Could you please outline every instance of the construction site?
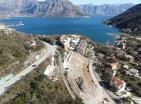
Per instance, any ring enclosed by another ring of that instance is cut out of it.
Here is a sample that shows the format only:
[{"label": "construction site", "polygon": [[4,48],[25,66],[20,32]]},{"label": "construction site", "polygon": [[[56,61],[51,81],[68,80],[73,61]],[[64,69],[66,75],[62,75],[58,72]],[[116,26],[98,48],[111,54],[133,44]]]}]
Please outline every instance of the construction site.
[{"label": "construction site", "polygon": [[70,52],[68,55],[67,59],[65,61],[65,75],[72,90],[76,95],[82,98],[85,104],[114,104],[114,102],[101,87],[94,74],[92,66],[92,60],[87,58],[83,56],[78,53],[74,52]]}]

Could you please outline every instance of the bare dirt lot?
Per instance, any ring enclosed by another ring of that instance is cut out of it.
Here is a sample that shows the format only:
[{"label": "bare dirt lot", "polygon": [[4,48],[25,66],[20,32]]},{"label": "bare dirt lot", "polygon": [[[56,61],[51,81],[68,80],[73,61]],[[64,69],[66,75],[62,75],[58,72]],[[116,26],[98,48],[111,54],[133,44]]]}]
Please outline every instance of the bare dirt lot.
[{"label": "bare dirt lot", "polygon": [[67,76],[69,82],[71,86],[71,87],[75,93],[83,99],[86,104],[98,104],[97,100],[95,99],[97,98],[96,95],[97,95],[96,86],[93,81],[89,73],[89,59],[86,58],[77,53],[73,52],[69,60],[68,59],[69,68]]}]

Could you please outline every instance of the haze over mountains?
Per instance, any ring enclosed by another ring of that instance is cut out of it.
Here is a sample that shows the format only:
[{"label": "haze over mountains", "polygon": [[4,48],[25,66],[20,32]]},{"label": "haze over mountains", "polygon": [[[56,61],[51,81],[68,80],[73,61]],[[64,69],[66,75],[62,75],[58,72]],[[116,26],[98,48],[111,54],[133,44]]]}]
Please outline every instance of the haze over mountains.
[{"label": "haze over mountains", "polygon": [[107,21],[107,24],[116,26],[117,27],[123,29],[127,29],[128,31],[138,35],[141,34],[141,4],[140,4],[136,5],[137,6],[131,8],[125,12],[115,17],[114,17],[111,19]]},{"label": "haze over mountains", "polygon": [[3,14],[10,14],[8,13],[15,15],[23,14],[26,15],[28,14],[33,15],[42,16],[59,17],[74,17],[85,16],[85,12],[84,14],[78,7],[74,5],[70,2],[67,0],[49,0],[42,2],[40,2],[36,0],[5,0],[4,2],[4,0],[0,2],[0,12]]},{"label": "haze over mountains", "polygon": [[0,3],[0,14],[3,15],[17,16],[21,15],[32,16],[40,16],[57,17],[79,17],[86,16],[91,15],[89,16],[100,15],[108,16],[111,15],[117,15],[125,11],[133,6],[133,4],[121,4],[113,5],[105,4],[100,6],[96,6],[92,4],[84,5],[77,6],[73,4],[68,0],[48,0],[40,2],[37,0],[1,0]]},{"label": "haze over mountains", "polygon": [[87,14],[91,16],[99,15],[102,16],[115,16],[119,14],[124,12],[130,8],[134,6],[134,4],[128,3],[126,4],[108,4],[98,5],[90,4],[80,5],[80,8]]}]

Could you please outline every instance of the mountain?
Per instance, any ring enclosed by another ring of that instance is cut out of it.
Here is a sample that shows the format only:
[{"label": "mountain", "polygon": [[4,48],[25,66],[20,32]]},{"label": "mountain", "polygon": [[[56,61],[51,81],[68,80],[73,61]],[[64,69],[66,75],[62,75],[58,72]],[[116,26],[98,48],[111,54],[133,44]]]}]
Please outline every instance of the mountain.
[{"label": "mountain", "polygon": [[79,9],[80,8],[76,6],[71,3],[70,1],[66,0],[48,0],[44,2],[39,2],[37,9],[37,15],[39,12],[39,16],[40,14],[44,16],[59,17],[75,17],[84,16],[84,13]]},{"label": "mountain", "polygon": [[24,14],[24,15],[28,14],[29,15],[40,16],[57,17],[74,17],[85,16],[85,14],[79,9],[80,8],[76,6],[69,1],[67,0],[48,0],[41,2],[40,2],[36,0],[2,0],[0,3],[0,13],[8,14],[11,15],[9,14],[19,15]]},{"label": "mountain", "polygon": [[113,25],[119,28],[127,30],[130,32],[134,33],[135,34],[140,34],[141,32],[141,4],[139,4],[131,8],[125,12],[115,17],[114,17],[111,19],[105,22],[109,25]]},{"label": "mountain", "polygon": [[0,14],[5,15],[12,15],[17,16],[21,14],[34,14],[35,10],[36,12],[37,4],[38,2],[35,0],[2,0],[0,3]]},{"label": "mountain", "polygon": [[126,4],[111,4],[97,5],[92,4],[80,5],[80,8],[86,13],[91,16],[99,15],[102,16],[114,16],[119,14],[125,11],[133,6],[135,4],[128,3]]}]

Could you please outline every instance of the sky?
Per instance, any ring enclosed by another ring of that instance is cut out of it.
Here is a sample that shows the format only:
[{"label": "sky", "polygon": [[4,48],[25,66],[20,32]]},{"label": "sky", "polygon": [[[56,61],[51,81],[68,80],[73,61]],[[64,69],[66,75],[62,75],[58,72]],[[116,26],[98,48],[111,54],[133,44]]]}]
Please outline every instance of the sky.
[{"label": "sky", "polygon": [[[117,4],[130,3],[136,4],[141,3],[141,0],[68,0],[75,4],[86,4],[91,3],[99,5],[104,4]],[[43,0],[37,0],[40,1],[45,1]]]},{"label": "sky", "polygon": [[91,3],[100,5],[103,4],[117,4],[128,3],[132,3],[136,4],[141,3],[141,0],[69,0],[75,4],[86,4]]}]

